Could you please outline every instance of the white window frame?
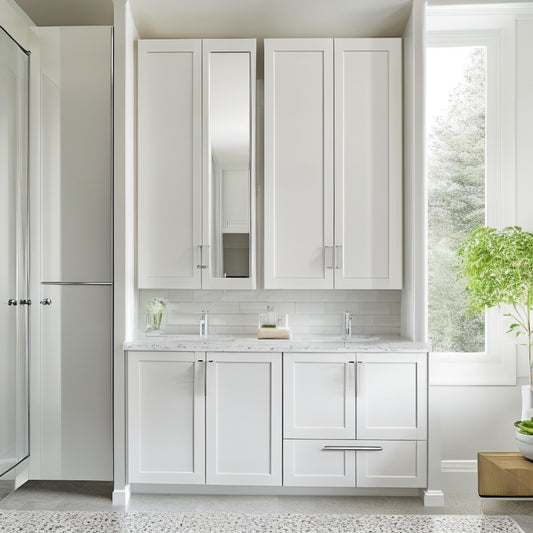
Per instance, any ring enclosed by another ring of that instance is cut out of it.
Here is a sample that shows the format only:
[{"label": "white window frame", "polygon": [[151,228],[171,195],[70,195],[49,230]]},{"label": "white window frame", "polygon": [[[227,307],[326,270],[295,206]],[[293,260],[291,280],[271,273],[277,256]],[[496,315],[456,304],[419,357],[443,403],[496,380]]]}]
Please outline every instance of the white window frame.
[{"label": "white window frame", "polygon": [[[487,116],[486,159],[486,225],[500,228],[516,224],[515,196],[516,192],[516,146],[515,124],[516,120],[515,14],[496,13],[485,8],[428,8],[426,47],[455,46],[473,46],[478,45],[487,47]],[[514,337],[506,334],[508,321],[498,309],[489,309],[486,316],[486,351],[482,353],[431,353],[430,366],[430,385],[516,385],[516,359],[517,347]]]}]

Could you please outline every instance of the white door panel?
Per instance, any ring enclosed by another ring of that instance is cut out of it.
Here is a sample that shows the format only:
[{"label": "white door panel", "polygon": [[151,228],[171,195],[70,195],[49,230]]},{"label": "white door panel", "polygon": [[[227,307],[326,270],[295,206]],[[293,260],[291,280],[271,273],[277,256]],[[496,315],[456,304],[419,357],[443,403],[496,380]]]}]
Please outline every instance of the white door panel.
[{"label": "white door panel", "polygon": [[251,485],[281,485],[281,354],[249,353],[245,354],[217,353],[207,353],[207,380],[206,431],[207,451],[206,480],[208,484]]}]

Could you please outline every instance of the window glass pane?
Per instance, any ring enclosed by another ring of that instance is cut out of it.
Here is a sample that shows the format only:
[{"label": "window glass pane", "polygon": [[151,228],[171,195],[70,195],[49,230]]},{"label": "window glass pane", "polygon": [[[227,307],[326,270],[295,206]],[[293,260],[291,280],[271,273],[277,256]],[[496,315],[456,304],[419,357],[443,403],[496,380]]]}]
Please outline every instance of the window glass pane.
[{"label": "window glass pane", "polygon": [[485,317],[466,316],[467,302],[463,281],[457,279],[457,268],[459,264],[456,251],[471,229],[485,223],[487,64],[487,48],[482,46],[456,46],[450,47],[428,47],[427,52],[427,105],[426,109],[428,140],[428,336],[435,352],[485,352]]}]

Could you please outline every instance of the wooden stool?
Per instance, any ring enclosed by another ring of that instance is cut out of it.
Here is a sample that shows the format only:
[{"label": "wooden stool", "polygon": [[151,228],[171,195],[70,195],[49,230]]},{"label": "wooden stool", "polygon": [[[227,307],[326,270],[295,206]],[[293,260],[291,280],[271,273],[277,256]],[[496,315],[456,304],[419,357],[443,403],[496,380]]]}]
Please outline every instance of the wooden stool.
[{"label": "wooden stool", "polygon": [[478,455],[478,494],[482,497],[510,498],[525,497],[533,498],[533,462],[528,460],[521,454],[517,452],[480,452]]}]

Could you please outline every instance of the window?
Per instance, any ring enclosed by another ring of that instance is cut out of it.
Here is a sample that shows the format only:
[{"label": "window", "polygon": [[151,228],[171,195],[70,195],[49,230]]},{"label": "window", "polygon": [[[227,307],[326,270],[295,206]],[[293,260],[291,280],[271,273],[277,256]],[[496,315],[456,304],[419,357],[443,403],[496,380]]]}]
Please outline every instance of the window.
[{"label": "window", "polygon": [[515,16],[489,12],[488,8],[454,8],[429,8],[427,21],[426,76],[427,304],[427,325],[428,339],[433,345],[430,373],[431,385],[448,385],[514,384],[516,379],[516,349],[512,337],[505,335],[506,327],[501,313],[496,310],[488,310],[485,316],[465,316],[467,301],[462,281],[457,279],[457,249],[472,228],[484,224],[500,228],[515,223]]},{"label": "window", "polygon": [[479,353],[486,351],[485,316],[466,316],[467,301],[463,280],[457,279],[456,272],[460,262],[457,255],[458,248],[473,228],[485,224],[486,200],[486,133],[487,97],[487,47],[482,45],[455,46],[430,46],[427,50],[427,97],[426,101],[427,147],[427,175],[428,231],[427,235],[428,279],[428,337],[434,352]]}]

